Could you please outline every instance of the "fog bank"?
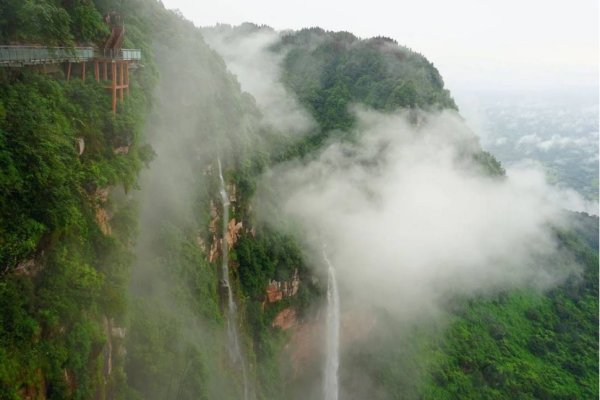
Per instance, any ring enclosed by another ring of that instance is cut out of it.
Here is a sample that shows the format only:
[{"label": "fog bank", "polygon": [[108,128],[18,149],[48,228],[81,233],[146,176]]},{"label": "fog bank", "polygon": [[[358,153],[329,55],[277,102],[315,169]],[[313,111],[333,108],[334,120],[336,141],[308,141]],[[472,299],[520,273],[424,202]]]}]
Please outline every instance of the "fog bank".
[{"label": "fog bank", "polygon": [[[332,263],[337,267],[340,287],[347,295],[342,304],[351,298],[363,304],[380,307],[407,317],[435,309],[454,295],[467,295],[529,285],[546,287],[558,281],[573,265],[568,256],[561,253],[550,226],[562,227],[561,198],[545,181],[543,174],[535,169],[514,169],[509,178],[489,176],[473,156],[480,150],[477,138],[456,114],[447,113],[431,116],[418,129],[408,123],[405,113],[385,114],[357,108],[358,128],[358,144],[330,143],[318,158],[306,163],[289,163],[271,170],[263,180],[264,189],[257,199],[257,206],[270,202],[278,203],[283,215],[290,217],[302,228],[308,247],[318,254],[321,244],[326,242]],[[272,215],[261,213],[261,217],[269,222]]]}]

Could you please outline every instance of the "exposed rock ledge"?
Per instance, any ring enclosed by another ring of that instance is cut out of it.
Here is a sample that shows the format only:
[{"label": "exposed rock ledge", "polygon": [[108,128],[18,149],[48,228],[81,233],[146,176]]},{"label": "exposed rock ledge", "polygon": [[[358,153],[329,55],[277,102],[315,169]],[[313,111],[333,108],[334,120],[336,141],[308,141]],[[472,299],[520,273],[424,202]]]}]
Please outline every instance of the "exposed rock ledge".
[{"label": "exposed rock ledge", "polygon": [[272,324],[273,327],[279,327],[284,330],[289,329],[298,325],[297,311],[295,307],[291,306],[284,309],[277,314]]},{"label": "exposed rock ledge", "polygon": [[263,303],[263,307],[268,303],[273,303],[281,300],[284,298],[292,297],[296,295],[299,287],[300,282],[299,277],[299,271],[296,267],[293,277],[290,281],[285,281],[281,282],[274,280],[270,281],[268,286],[267,286],[265,299]]}]

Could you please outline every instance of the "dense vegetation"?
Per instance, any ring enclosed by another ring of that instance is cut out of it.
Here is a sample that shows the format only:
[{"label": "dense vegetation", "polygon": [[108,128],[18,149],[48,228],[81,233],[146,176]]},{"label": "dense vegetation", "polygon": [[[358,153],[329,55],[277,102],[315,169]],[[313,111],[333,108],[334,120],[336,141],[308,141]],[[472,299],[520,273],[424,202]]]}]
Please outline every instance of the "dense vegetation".
[{"label": "dense vegetation", "polygon": [[[372,341],[356,347],[341,364],[347,398],[596,398],[598,390],[597,364],[598,348],[597,306],[598,298],[597,218],[572,213],[569,217],[574,222],[573,233],[560,234],[563,244],[573,252],[584,268],[584,276],[571,276],[565,284],[546,293],[523,290],[456,302],[447,310],[450,326],[446,329],[416,325],[412,333],[387,315],[381,316],[380,336],[373,341],[380,346],[372,346]],[[434,111],[456,108],[437,71],[425,58],[384,38],[360,40],[348,33],[324,31],[314,28],[286,34],[270,51],[284,52],[284,82],[319,123],[320,129],[312,133],[286,156],[309,154],[320,147],[327,136],[334,135],[349,140],[355,122],[347,106],[358,102],[385,112],[401,107]],[[270,263],[261,260],[262,250],[258,249],[242,260],[241,265],[252,270],[251,276],[242,278],[242,285],[249,278],[249,294],[255,291],[254,283],[261,280]],[[474,161],[492,176],[503,176],[506,172],[492,154],[482,151],[474,155]],[[219,26],[213,28],[233,40],[238,35],[247,35],[268,27],[245,24],[239,27]],[[358,376],[369,375],[370,384]],[[299,399],[307,393],[299,390]],[[265,265],[262,270],[254,265]]]},{"label": "dense vegetation", "polygon": [[[342,372],[342,378],[351,392],[347,398],[362,398],[363,392],[351,380],[358,371],[366,372],[369,382],[380,390],[374,398],[413,399],[446,399],[465,398],[498,399],[512,398],[529,399],[567,399],[598,398],[598,253],[586,245],[585,241],[598,242],[597,231],[588,236],[579,237],[571,233],[560,233],[561,242],[572,252],[583,268],[582,275],[575,274],[569,277],[564,284],[547,291],[519,290],[494,294],[467,300],[458,299],[445,310],[448,327],[431,326],[430,322],[414,324],[408,327],[384,315],[373,346],[358,346],[348,354],[344,364],[349,366]],[[590,225],[597,225],[599,218],[580,215]]]},{"label": "dense vegetation", "polygon": [[[251,205],[261,173],[272,163],[316,153],[330,135],[351,140],[355,122],[348,106],[357,102],[385,112],[401,108],[434,112],[457,109],[436,68],[422,56],[385,38],[361,40],[346,32],[326,32],[317,28],[288,33],[270,50],[285,53],[283,81],[319,123],[305,138],[290,137],[262,124],[260,110],[252,96],[243,92],[219,55],[208,47],[195,25],[153,0],[133,0],[121,3],[118,11],[127,22],[126,47],[143,49],[143,66],[132,74],[132,90],[113,117],[105,89],[93,80],[65,82],[63,72],[40,74],[31,69],[0,70],[0,398],[97,399],[238,399],[242,382],[227,353],[226,323],[218,257],[209,262],[209,251],[220,248],[222,219],[216,163],[220,156],[230,190],[236,189],[230,217],[244,224],[229,259],[238,304],[243,350],[249,364],[253,389],[258,399],[279,399],[289,383],[280,356],[290,335],[271,325],[278,311],[294,305],[302,318],[322,295],[322,288],[314,281],[293,227],[277,231],[254,220]],[[568,232],[561,237],[586,267],[583,279],[575,277],[550,293],[516,292],[454,304],[448,311],[450,330],[427,335],[407,334],[390,320],[384,325],[379,347],[348,355],[343,377],[357,367],[368,373],[379,389],[371,398],[508,398],[588,398],[597,393],[597,320],[598,294],[597,223],[580,214],[581,225],[575,230],[585,241]],[[111,0],[5,0],[0,2],[0,42],[71,46],[80,43],[102,44],[109,32],[100,17],[114,6]],[[288,281],[298,268],[301,284],[297,296],[264,306],[264,293],[270,280]],[[491,154],[480,152],[475,159],[493,176],[505,174]],[[246,25],[240,28],[220,27],[236,35],[269,28]],[[111,328],[127,327],[125,338],[112,335]],[[416,349],[412,354],[397,350],[399,342]],[[148,163],[152,169],[141,180],[138,175]],[[84,154],[78,155],[79,139],[85,140]],[[108,216],[110,231],[100,215]],[[127,145],[128,152],[114,151]]]},{"label": "dense vegetation", "polygon": [[[89,398],[101,381],[102,356],[96,357],[106,341],[102,325],[103,316],[122,320],[126,307],[129,266],[133,258],[130,248],[136,234],[136,203],[123,198],[106,201],[103,188],[120,185],[128,190],[136,186],[138,172],[154,158],[152,148],[143,144],[140,134],[145,118],[150,93],[152,69],[133,75],[131,92],[114,117],[103,85],[89,78],[85,85],[76,79],[67,84],[61,71],[46,76],[27,69],[1,70],[0,79],[0,262],[2,269],[0,293],[0,398],[36,397],[45,391],[48,399]],[[66,8],[55,2],[9,1],[2,3],[0,25],[1,41],[71,45],[77,40],[97,40],[107,32],[98,10],[90,2],[73,2]],[[112,213],[113,234],[105,236],[97,218],[99,206]],[[113,151],[127,144],[129,148],[128,155]],[[85,141],[85,151],[78,155],[80,139]]]},{"label": "dense vegetation", "polygon": [[354,102],[360,102],[375,109],[392,111],[400,107],[434,110],[457,108],[437,69],[423,56],[397,44],[394,40],[382,37],[361,40],[349,32],[327,32],[319,28],[312,28],[298,31],[283,36],[279,45],[275,47],[274,51],[286,51],[284,66],[286,72],[285,82],[298,96],[313,114],[323,129],[349,129],[352,125],[352,117],[347,107]]}]

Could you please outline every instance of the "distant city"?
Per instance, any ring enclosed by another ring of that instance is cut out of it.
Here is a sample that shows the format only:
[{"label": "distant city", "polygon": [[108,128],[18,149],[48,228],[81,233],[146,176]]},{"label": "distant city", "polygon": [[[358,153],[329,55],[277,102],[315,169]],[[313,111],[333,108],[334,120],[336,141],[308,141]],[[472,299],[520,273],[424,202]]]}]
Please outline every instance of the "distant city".
[{"label": "distant city", "polygon": [[548,182],[575,190],[588,199],[598,199],[599,155],[599,112],[598,89],[593,90],[540,92],[454,92],[461,113],[480,137],[483,147],[501,161],[504,167],[510,169],[511,165],[527,161],[541,162],[545,170]]}]

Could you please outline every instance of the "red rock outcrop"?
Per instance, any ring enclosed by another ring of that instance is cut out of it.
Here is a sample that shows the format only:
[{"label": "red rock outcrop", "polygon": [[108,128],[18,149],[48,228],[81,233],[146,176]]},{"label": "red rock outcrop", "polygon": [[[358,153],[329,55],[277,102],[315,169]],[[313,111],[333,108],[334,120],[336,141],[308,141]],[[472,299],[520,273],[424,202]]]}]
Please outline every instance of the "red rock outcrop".
[{"label": "red rock outcrop", "polygon": [[312,321],[297,326],[293,328],[291,338],[284,348],[284,354],[288,356],[292,371],[292,379],[297,378],[312,365],[319,360],[322,348],[322,343],[325,333],[325,325],[320,321]]},{"label": "red rock outcrop", "polygon": [[284,330],[286,330],[298,325],[297,312],[296,307],[287,307],[279,312],[274,319],[272,326],[275,327],[279,327]]},{"label": "red rock outcrop", "polygon": [[236,221],[237,220],[233,219],[229,222],[228,227],[228,229],[227,242],[230,249],[233,248],[234,244],[236,243],[238,239],[240,234],[239,232],[243,227],[243,222],[239,221],[236,225]]},{"label": "red rock outcrop", "polygon": [[274,280],[270,281],[269,285],[267,286],[266,293],[265,303],[273,303],[281,300],[284,298],[292,297],[296,295],[300,284],[299,277],[299,271],[296,267],[292,280],[288,281],[281,282]]},{"label": "red rock outcrop", "polygon": [[209,228],[209,231],[213,233],[216,233],[217,229],[218,217],[214,217],[211,221]]},{"label": "red rock outcrop", "polygon": [[218,252],[218,243],[216,237],[213,237],[213,241],[211,245],[208,258],[211,263],[215,262],[217,258]]}]

